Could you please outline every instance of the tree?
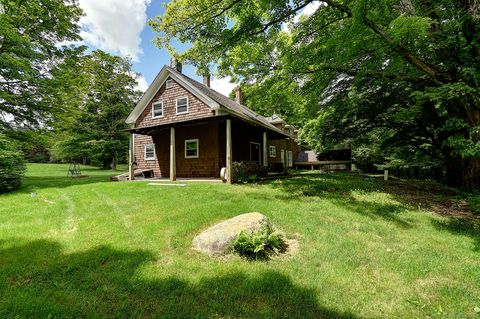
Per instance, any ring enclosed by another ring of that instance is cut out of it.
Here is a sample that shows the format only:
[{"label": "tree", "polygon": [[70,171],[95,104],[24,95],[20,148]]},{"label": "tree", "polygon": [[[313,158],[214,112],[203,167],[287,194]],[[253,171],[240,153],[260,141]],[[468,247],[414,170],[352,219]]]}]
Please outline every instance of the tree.
[{"label": "tree", "polygon": [[[150,26],[162,35],[155,40],[158,46],[166,47],[180,58],[195,65],[203,73],[214,64],[218,64],[218,75],[229,75],[249,85],[259,100],[275,102],[271,97],[279,94],[279,88],[287,86],[291,92],[289,103],[297,101],[300,108],[296,115],[300,122],[309,123],[310,137],[321,134],[327,120],[346,133],[378,132],[382,127],[375,122],[380,121],[387,136],[401,145],[404,150],[423,142],[427,153],[439,155],[445,166],[448,184],[468,188],[480,188],[480,45],[478,37],[480,26],[480,7],[477,1],[430,0],[325,0],[321,2],[306,0],[283,1],[203,0],[175,0],[166,7],[165,14],[150,21]],[[183,53],[174,53],[171,43],[176,40],[190,43],[191,47]],[[313,14],[296,17],[300,11],[310,5],[319,7]],[[264,83],[275,80],[277,89],[266,91]],[[343,113],[348,106],[348,114],[355,115],[356,121],[348,120]],[[399,138],[402,132],[410,132],[407,138]],[[368,111],[372,109],[380,110],[378,115]],[[394,110],[394,115],[383,110]]]},{"label": "tree", "polygon": [[26,168],[25,165],[22,154],[16,150],[14,146],[4,135],[0,134],[0,193],[9,192],[19,188],[21,185],[21,181]]},{"label": "tree", "polygon": [[36,126],[48,120],[54,110],[50,99],[58,93],[62,83],[57,81],[52,75],[59,67],[67,56],[77,55],[77,48],[61,45],[68,42],[80,40],[78,22],[82,12],[78,5],[76,0],[55,1],[51,0],[1,0],[0,5],[0,129],[8,129],[14,126]]},{"label": "tree", "polygon": [[69,94],[63,96],[61,100],[68,104],[67,111],[61,119],[57,121],[56,130],[59,138],[54,148],[54,155],[58,158],[68,160],[76,160],[85,162],[102,163],[103,168],[110,168],[115,171],[119,160],[127,157],[129,134],[123,130],[128,128],[125,120],[139,96],[139,92],[135,90],[137,74],[132,71],[130,60],[113,55],[97,50],[79,60],[78,65],[73,64],[70,69],[76,72],[74,77],[65,76],[66,80],[75,80],[76,88]]}]

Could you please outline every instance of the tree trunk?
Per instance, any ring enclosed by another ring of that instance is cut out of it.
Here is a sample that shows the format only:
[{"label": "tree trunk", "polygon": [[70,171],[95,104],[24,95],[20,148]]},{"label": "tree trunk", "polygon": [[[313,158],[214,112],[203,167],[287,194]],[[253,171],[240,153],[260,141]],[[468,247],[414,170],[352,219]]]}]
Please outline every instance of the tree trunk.
[{"label": "tree trunk", "polygon": [[448,156],[446,159],[446,184],[453,187],[457,187],[469,190],[475,190],[480,189],[480,157],[475,157],[463,159],[458,156]]},{"label": "tree trunk", "polygon": [[106,169],[105,170],[110,168],[111,161],[107,160],[109,159],[105,159],[104,158],[103,163],[102,169]]},{"label": "tree trunk", "polygon": [[117,157],[116,153],[115,153],[112,158],[112,160],[111,167],[112,171],[116,171],[117,169]]}]

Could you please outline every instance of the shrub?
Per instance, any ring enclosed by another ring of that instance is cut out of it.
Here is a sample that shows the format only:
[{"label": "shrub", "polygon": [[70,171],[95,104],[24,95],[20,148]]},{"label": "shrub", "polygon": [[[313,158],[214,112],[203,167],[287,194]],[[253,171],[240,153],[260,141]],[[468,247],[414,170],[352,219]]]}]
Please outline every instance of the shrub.
[{"label": "shrub", "polygon": [[251,259],[267,259],[271,256],[285,251],[287,247],[284,236],[279,231],[274,231],[272,227],[268,225],[264,225],[259,231],[253,232],[248,232],[242,231],[234,242],[233,245],[233,250],[241,256]]},{"label": "shrub", "polygon": [[255,162],[234,162],[232,166],[232,172],[233,182],[238,183],[249,183],[256,182],[261,177],[267,176],[267,168],[259,163]]},{"label": "shrub", "polygon": [[17,151],[13,144],[4,136],[0,134],[0,193],[9,192],[19,188],[21,185],[21,181],[24,174],[26,168],[22,153]]},{"label": "shrub", "polygon": [[472,193],[467,196],[467,201],[471,210],[476,213],[480,213],[480,193]]}]

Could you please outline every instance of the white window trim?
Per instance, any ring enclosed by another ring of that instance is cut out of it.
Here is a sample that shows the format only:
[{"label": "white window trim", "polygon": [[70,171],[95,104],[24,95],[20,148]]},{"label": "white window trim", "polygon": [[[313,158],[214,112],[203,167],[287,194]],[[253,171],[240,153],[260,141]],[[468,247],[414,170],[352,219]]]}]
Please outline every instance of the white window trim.
[{"label": "white window trim", "polygon": [[[185,159],[198,158],[199,158],[199,139],[187,139],[189,140],[185,140],[184,147],[184,153]],[[195,156],[187,156],[187,143],[189,143],[190,142],[195,142],[197,143],[197,147],[196,154]]]},{"label": "white window trim", "polygon": [[291,151],[287,151],[287,165],[288,167],[292,167],[293,165],[293,152]]},{"label": "white window trim", "polygon": [[171,79],[167,79],[166,82],[166,89],[169,89],[173,87],[173,80]]},{"label": "white window trim", "polygon": [[281,149],[281,161],[285,166],[285,153],[284,149]]},{"label": "white window trim", "polygon": [[[257,162],[261,162],[262,159],[261,154],[261,144],[256,142],[250,142],[250,146],[251,144],[255,144],[259,146],[259,161]],[[253,162],[252,158],[251,147],[250,148],[250,161]]]},{"label": "white window trim", "polygon": [[[269,148],[269,157],[274,158],[276,157],[276,146],[272,145],[270,145]],[[273,153],[273,155],[271,154]],[[273,152],[272,151],[273,149]]]},{"label": "white window trim", "polygon": [[[188,96],[181,96],[176,98],[176,115],[183,114],[185,114],[189,112],[189,101]],[[178,112],[178,101],[179,99],[183,99],[185,98],[187,102],[187,110],[183,112]]]},{"label": "white window trim", "polygon": [[[163,102],[164,101],[158,100],[152,103],[152,119],[163,118],[164,116],[164,106]],[[162,105],[162,115],[156,116],[155,117],[154,106],[157,105],[160,104]]]},{"label": "white window trim", "polygon": [[[145,144],[144,147],[144,160],[149,161],[156,160],[156,155],[155,144],[151,143],[149,144]],[[152,157],[147,157],[147,147],[149,146],[153,146],[154,156]]]}]

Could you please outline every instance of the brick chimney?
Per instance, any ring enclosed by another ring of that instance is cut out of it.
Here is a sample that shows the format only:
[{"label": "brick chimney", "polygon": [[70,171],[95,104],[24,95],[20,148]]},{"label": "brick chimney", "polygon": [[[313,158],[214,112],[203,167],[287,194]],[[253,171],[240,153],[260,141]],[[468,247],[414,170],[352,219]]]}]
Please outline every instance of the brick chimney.
[{"label": "brick chimney", "polygon": [[239,104],[243,104],[243,98],[240,85],[235,88],[235,101]]},{"label": "brick chimney", "polygon": [[182,73],[182,63],[177,60],[176,58],[172,57],[170,60],[170,67],[181,73]]},{"label": "brick chimney", "polygon": [[210,87],[210,74],[207,74],[203,76],[203,84],[208,87]]}]

